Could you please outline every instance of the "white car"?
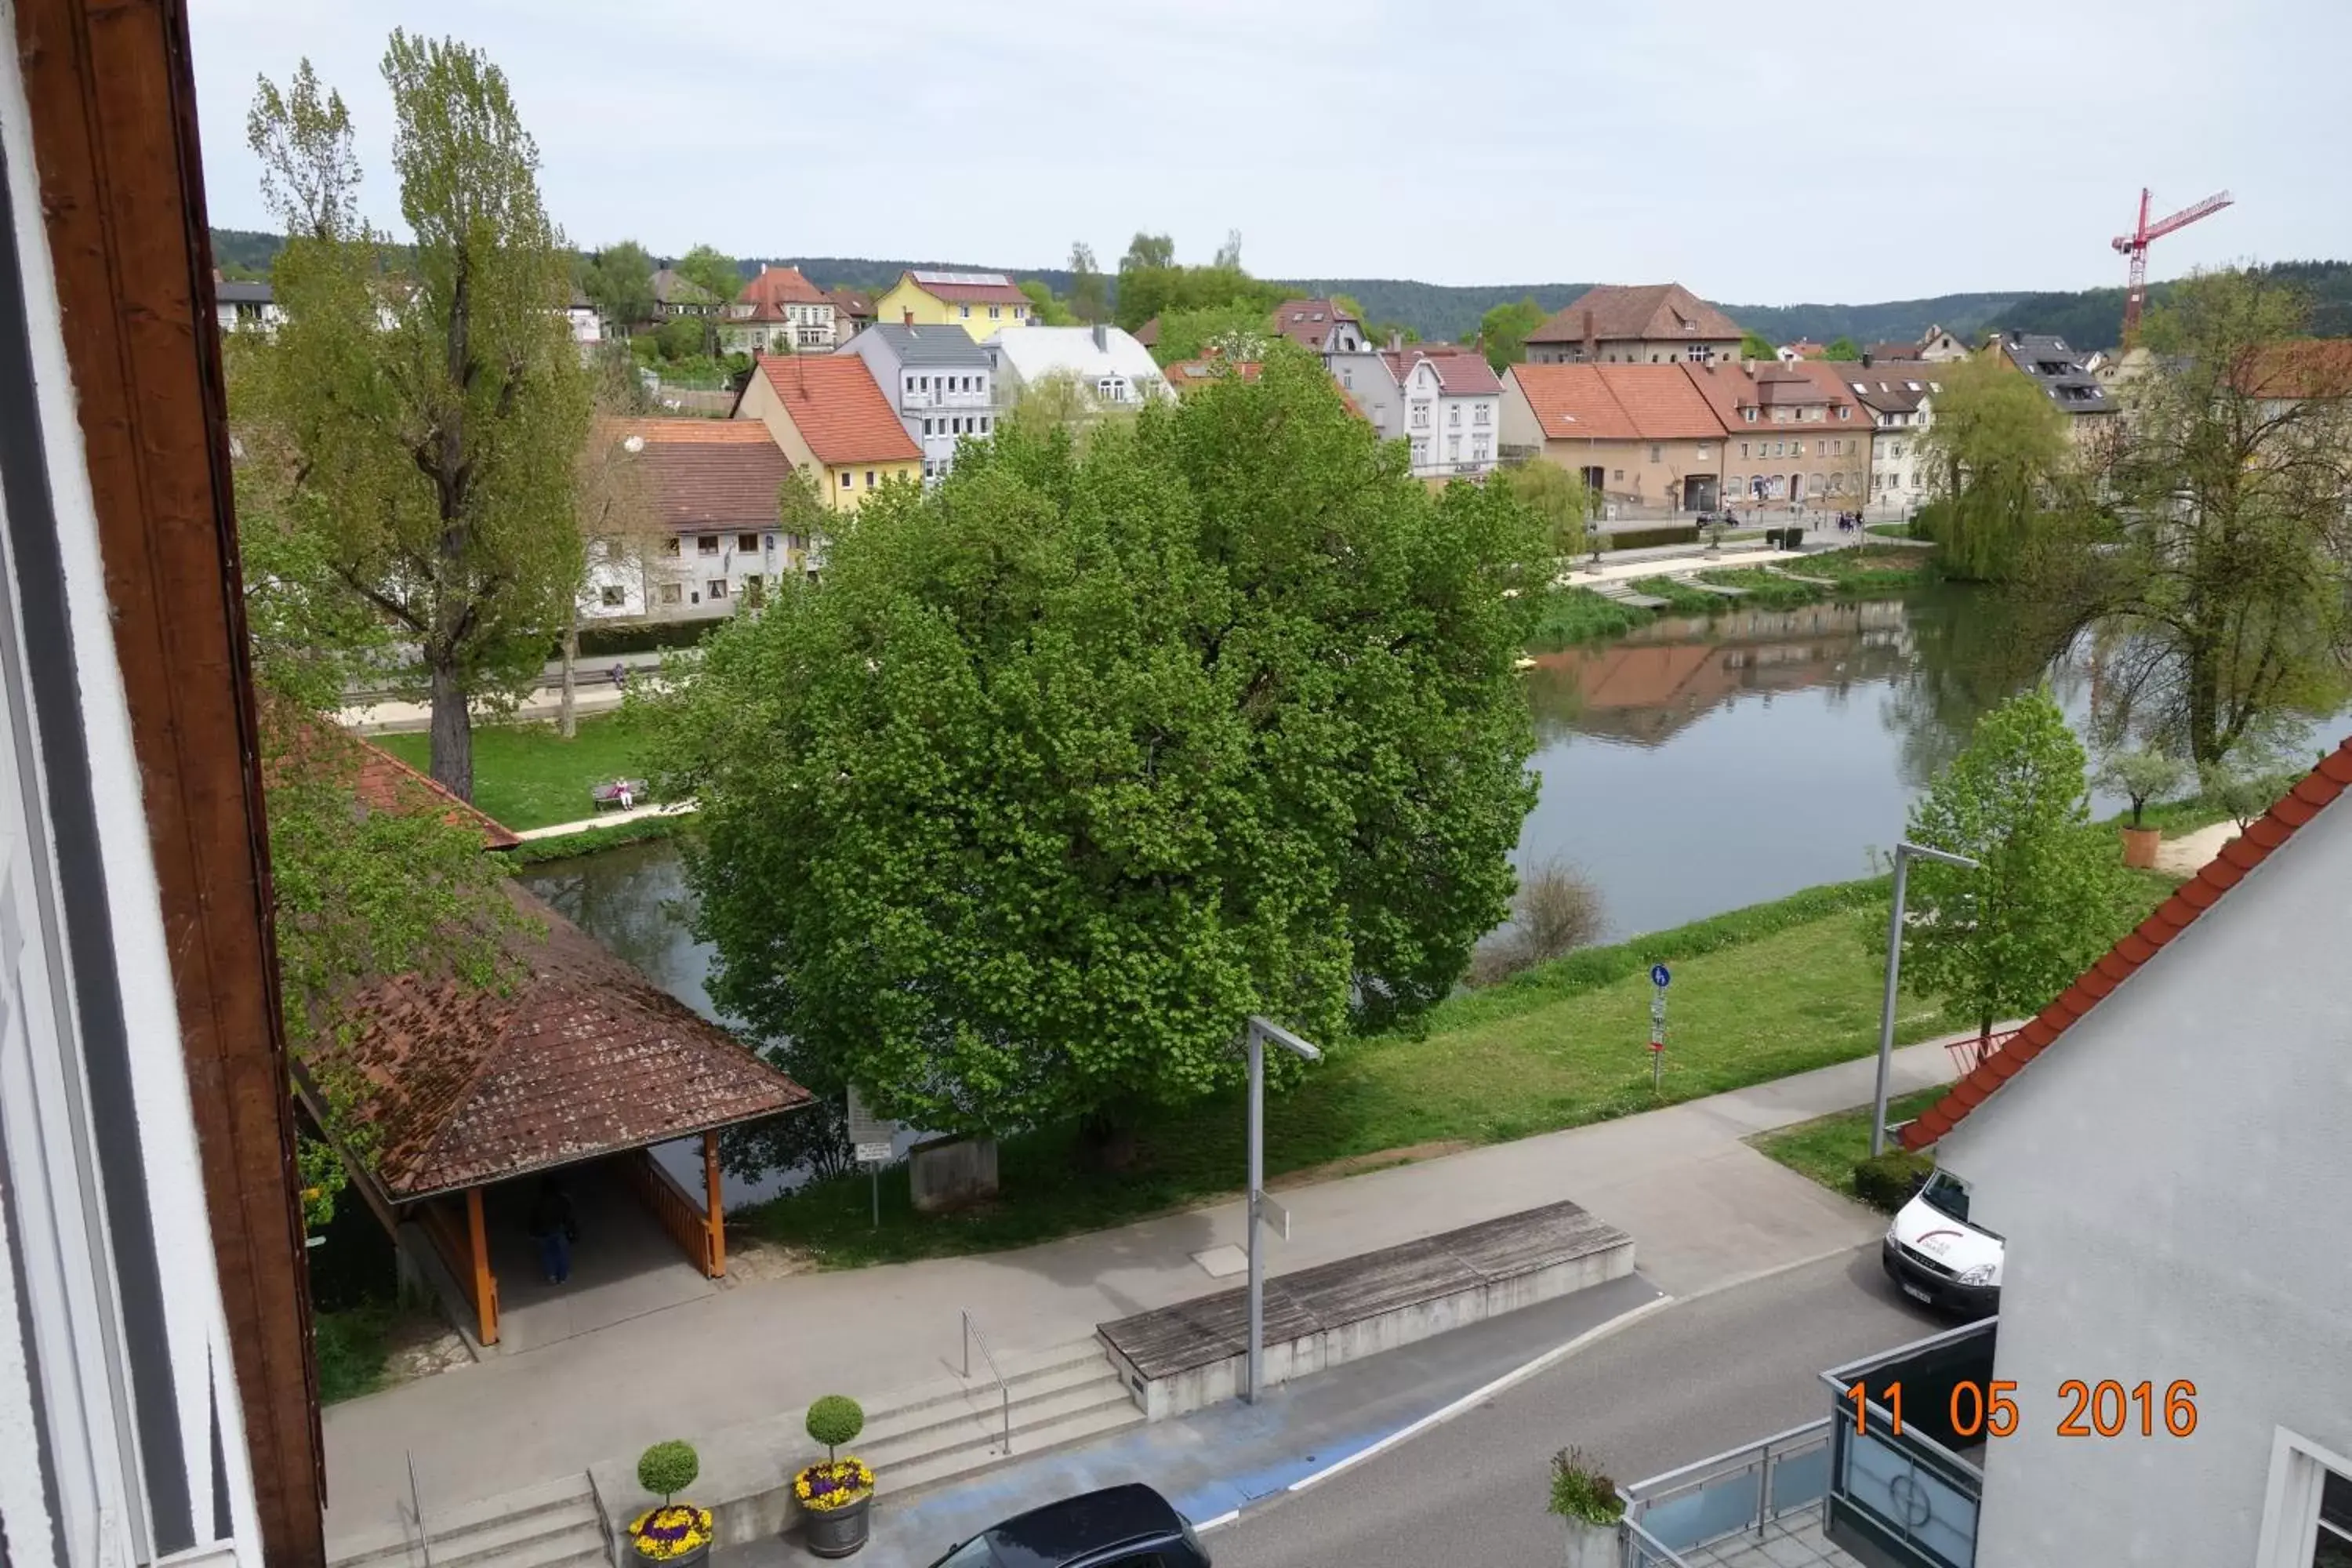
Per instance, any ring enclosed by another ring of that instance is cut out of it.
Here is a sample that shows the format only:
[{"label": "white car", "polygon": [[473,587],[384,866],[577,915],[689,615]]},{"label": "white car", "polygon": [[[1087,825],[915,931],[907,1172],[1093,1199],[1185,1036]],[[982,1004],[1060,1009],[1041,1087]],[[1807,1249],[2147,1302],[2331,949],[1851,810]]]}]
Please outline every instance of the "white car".
[{"label": "white car", "polygon": [[1979,1318],[1997,1311],[2005,1244],[2000,1236],[1969,1222],[1969,1190],[1959,1179],[1938,1169],[1895,1215],[1883,1240],[1882,1261],[1887,1274],[1905,1294],[1927,1304]]}]

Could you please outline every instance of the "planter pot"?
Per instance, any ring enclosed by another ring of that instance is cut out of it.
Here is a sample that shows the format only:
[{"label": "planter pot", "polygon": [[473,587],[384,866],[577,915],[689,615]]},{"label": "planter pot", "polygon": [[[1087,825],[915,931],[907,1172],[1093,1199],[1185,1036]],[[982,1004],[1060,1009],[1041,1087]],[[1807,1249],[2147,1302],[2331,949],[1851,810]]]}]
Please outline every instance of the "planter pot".
[{"label": "planter pot", "polygon": [[1618,1568],[1621,1562],[1620,1531],[1616,1525],[1597,1525],[1580,1520],[1566,1520],[1567,1534],[1564,1562],[1567,1568]]},{"label": "planter pot", "polygon": [[2122,830],[2123,863],[2127,868],[2148,868],[2156,866],[2161,834],[2159,829],[2141,827],[2126,827]]},{"label": "planter pot", "polygon": [[632,1546],[625,1554],[632,1566],[642,1564],[646,1568],[695,1568],[708,1562],[710,1547],[708,1543],[680,1556],[656,1560],[638,1554]]},{"label": "planter pot", "polygon": [[869,1524],[868,1514],[872,1500],[871,1494],[853,1503],[829,1510],[802,1510],[804,1525],[803,1544],[812,1554],[824,1559],[845,1558],[858,1552],[867,1543]]}]

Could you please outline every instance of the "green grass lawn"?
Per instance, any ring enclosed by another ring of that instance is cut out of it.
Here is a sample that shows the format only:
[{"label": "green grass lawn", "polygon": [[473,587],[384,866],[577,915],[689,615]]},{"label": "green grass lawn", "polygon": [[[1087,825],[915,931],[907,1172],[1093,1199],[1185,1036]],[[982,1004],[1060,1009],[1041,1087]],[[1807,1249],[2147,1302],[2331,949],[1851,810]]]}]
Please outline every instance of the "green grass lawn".
[{"label": "green grass lawn", "polygon": [[[1882,963],[1863,938],[1865,910],[1885,896],[1875,882],[1839,884],[1616,946],[1588,950],[1440,1006],[1424,1035],[1340,1043],[1294,1088],[1269,1100],[1266,1168],[1271,1175],[1349,1159],[1375,1167],[1386,1152],[1429,1145],[1501,1142],[1620,1116],[1824,1066],[1874,1049]],[[1142,1126],[1137,1167],[1121,1176],[1081,1172],[1072,1128],[1054,1127],[1001,1142],[999,1197],[992,1206],[960,1215],[918,1216],[910,1210],[904,1167],[882,1173],[882,1226],[873,1228],[866,1176],[824,1183],[735,1216],[739,1223],[835,1267],[994,1249],[1111,1226],[1234,1191],[1244,1170],[1244,1104],[1238,1092],[1222,1095]],[[1648,964],[1661,959],[1675,965],[1662,1091],[1650,1089]],[[1929,1005],[1910,1000],[1899,1017],[1898,1038],[1915,1041],[1949,1027]]]},{"label": "green grass lawn", "polygon": [[[1852,1180],[1853,1165],[1868,1156],[1871,1107],[1864,1106],[1748,1138],[1750,1145],[1780,1163],[1844,1196],[1854,1197]],[[1913,1119],[1936,1103],[1949,1089],[1946,1085],[1890,1100],[1888,1121],[1893,1123]]]},{"label": "green grass lawn", "polygon": [[340,1310],[319,1310],[313,1316],[321,1404],[329,1404],[371,1393],[382,1386],[391,1331],[399,1313],[390,1305],[370,1304]]},{"label": "green grass lawn", "polygon": [[[474,734],[475,805],[509,828],[525,829],[590,817],[595,814],[588,794],[592,785],[623,776],[644,777],[644,726],[626,711],[580,718],[574,740],[562,740],[552,724],[477,725]],[[423,731],[373,736],[374,742],[422,771],[429,765],[429,739]]]}]

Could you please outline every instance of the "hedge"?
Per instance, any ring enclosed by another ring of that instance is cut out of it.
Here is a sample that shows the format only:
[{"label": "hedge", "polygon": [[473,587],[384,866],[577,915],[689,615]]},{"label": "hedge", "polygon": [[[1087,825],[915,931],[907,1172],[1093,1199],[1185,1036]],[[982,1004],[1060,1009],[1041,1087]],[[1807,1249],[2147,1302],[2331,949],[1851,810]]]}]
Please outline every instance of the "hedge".
[{"label": "hedge", "polygon": [[1855,1163],[1852,1179],[1856,1196],[1871,1206],[1891,1214],[1902,1208],[1924,1185],[1935,1164],[1929,1157],[1907,1150],[1890,1149],[1882,1154]]},{"label": "hedge", "polygon": [[1698,542],[1699,530],[1696,523],[1604,531],[1605,548],[1615,550],[1632,549]]},{"label": "hedge", "polygon": [[[640,653],[696,647],[729,616],[716,616],[699,619],[632,624],[614,626],[583,626],[579,634],[580,656],[583,659],[621,654]],[[550,657],[561,657],[560,647]]]}]

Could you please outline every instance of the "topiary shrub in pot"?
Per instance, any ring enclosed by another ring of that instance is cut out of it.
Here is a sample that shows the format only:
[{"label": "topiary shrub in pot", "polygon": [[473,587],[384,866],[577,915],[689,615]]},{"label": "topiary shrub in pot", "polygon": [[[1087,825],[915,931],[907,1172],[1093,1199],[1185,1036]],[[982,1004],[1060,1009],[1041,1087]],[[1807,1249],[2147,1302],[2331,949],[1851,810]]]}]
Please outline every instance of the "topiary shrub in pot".
[{"label": "topiary shrub in pot", "polygon": [[662,1504],[640,1513],[628,1526],[629,1542],[635,1560],[680,1565],[700,1564],[707,1560],[713,1541],[714,1524],[711,1511],[675,1499],[698,1477],[698,1457],[690,1444],[676,1439],[656,1443],[643,1452],[637,1465],[637,1479],[646,1491],[662,1496]]},{"label": "topiary shrub in pot", "polygon": [[1572,1447],[1556,1452],[1551,1464],[1549,1510],[1564,1519],[1567,1528],[1565,1568],[1616,1568],[1620,1561],[1618,1524],[1625,1507],[1613,1481],[1580,1451]]},{"label": "topiary shrub in pot", "polygon": [[826,1395],[811,1404],[804,1423],[811,1438],[827,1447],[827,1460],[803,1468],[794,1477],[793,1492],[804,1518],[804,1544],[813,1554],[824,1559],[846,1557],[861,1550],[868,1539],[868,1514],[875,1485],[874,1472],[855,1456],[843,1456],[838,1450],[856,1438],[865,1425],[862,1409],[856,1401],[842,1395]]}]

